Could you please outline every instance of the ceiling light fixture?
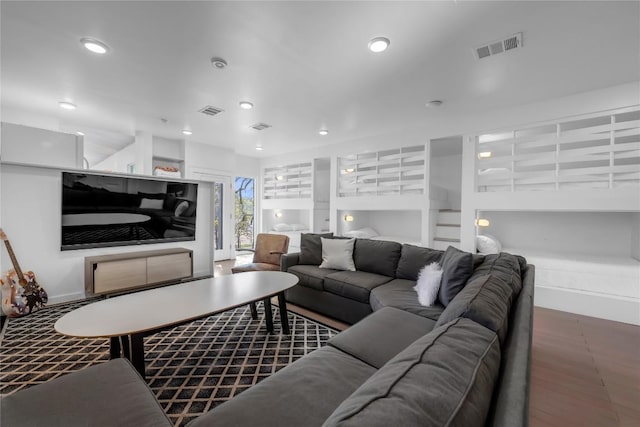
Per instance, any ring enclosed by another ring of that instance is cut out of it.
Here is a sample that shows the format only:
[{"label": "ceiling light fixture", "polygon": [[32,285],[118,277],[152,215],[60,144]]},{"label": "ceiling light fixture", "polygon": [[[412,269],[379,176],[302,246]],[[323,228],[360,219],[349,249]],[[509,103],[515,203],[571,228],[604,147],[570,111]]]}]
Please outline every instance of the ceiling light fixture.
[{"label": "ceiling light fixture", "polygon": [[96,39],[90,38],[81,38],[81,43],[86,49],[94,53],[103,54],[107,53],[110,49],[108,45],[101,41]]},{"label": "ceiling light fixture", "polygon": [[213,66],[218,69],[223,69],[229,64],[223,58],[217,57],[212,57],[211,60],[212,66]]},{"label": "ceiling light fixture", "polygon": [[385,51],[388,47],[390,43],[389,39],[388,39],[384,37],[376,37],[371,40],[368,44],[368,46],[369,50],[375,53],[379,53]]},{"label": "ceiling light fixture", "polygon": [[194,133],[191,130],[185,129],[181,132],[185,135],[191,135]]},{"label": "ceiling light fixture", "polygon": [[258,151],[263,151],[263,147],[260,145],[258,145],[254,148]]},{"label": "ceiling light fixture", "polygon": [[425,104],[427,108],[435,108],[441,106],[443,103],[443,101],[439,100],[431,100],[433,101],[429,101]]},{"label": "ceiling light fixture", "polygon": [[59,106],[64,109],[71,110],[73,110],[77,108],[78,107],[74,104],[66,101],[61,101],[60,103],[59,101]]},{"label": "ceiling light fixture", "polygon": [[85,134],[84,132],[78,131],[75,133],[80,136],[84,136]]},{"label": "ceiling light fixture", "polygon": [[322,129],[321,131],[320,129],[318,133],[323,136],[324,136],[328,135],[329,131],[325,129]]},{"label": "ceiling light fixture", "polygon": [[240,108],[245,109],[251,109],[253,108],[253,104],[251,102],[245,101],[241,101],[239,104]]}]

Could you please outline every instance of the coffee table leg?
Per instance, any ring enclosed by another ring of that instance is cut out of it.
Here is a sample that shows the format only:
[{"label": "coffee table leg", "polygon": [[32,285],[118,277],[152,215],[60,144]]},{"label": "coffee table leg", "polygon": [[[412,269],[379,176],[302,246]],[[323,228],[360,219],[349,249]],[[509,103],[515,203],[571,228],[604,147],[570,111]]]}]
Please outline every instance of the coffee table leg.
[{"label": "coffee table leg", "polygon": [[271,302],[270,298],[266,298],[262,301],[264,302],[265,315],[267,327],[267,331],[270,333],[273,333],[273,316],[272,311]]},{"label": "coffee table leg", "polygon": [[143,334],[133,334],[128,336],[130,343],[130,350],[129,359],[138,372],[139,372],[143,379],[145,379],[145,366],[144,353]]},{"label": "coffee table leg", "polygon": [[252,302],[248,305],[250,305],[250,308],[252,319],[255,320],[258,318],[256,303],[254,302]]},{"label": "coffee table leg", "polygon": [[110,337],[110,359],[113,359],[121,357],[120,337]]},{"label": "coffee table leg", "polygon": [[281,325],[282,331],[285,335],[289,335],[290,333],[286,303],[284,292],[278,293],[278,303],[280,315]]}]

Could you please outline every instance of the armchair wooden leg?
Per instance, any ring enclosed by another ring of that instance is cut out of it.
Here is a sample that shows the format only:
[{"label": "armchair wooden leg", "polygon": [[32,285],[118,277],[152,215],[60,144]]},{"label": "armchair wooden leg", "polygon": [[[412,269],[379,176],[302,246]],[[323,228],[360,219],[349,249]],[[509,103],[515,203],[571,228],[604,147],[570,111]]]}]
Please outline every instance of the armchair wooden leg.
[{"label": "armchair wooden leg", "polygon": [[255,302],[252,302],[248,305],[250,305],[250,308],[252,319],[256,320],[258,317],[257,311],[257,307]]}]

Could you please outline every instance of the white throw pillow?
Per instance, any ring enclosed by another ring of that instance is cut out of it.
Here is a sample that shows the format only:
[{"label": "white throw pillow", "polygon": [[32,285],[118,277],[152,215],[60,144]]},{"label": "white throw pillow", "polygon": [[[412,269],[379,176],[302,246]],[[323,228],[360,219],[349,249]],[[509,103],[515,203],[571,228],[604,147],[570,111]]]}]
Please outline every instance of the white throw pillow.
[{"label": "white throw pillow", "polygon": [[140,208],[143,209],[148,209],[159,210],[163,208],[164,199],[153,199],[143,198],[141,199]]},{"label": "white throw pillow", "polygon": [[432,306],[437,298],[442,276],[442,267],[436,262],[434,262],[422,268],[419,273],[417,282],[414,288],[418,295],[418,299],[421,305],[426,306]]},{"label": "white throw pillow", "polygon": [[297,224],[295,223],[290,225],[292,231],[298,231],[307,230],[308,228],[309,227],[303,224]]},{"label": "white throw pillow", "polygon": [[356,270],[353,259],[353,250],[355,242],[355,238],[349,239],[333,239],[321,238],[322,250],[322,262],[319,268],[354,271]]},{"label": "white throw pillow", "polygon": [[502,246],[500,242],[494,237],[489,235],[476,235],[476,247],[478,251],[482,254],[496,254],[502,252]]},{"label": "white throw pillow", "polygon": [[282,223],[280,224],[276,224],[273,226],[273,230],[281,232],[290,231],[291,231],[291,226],[288,224]]}]

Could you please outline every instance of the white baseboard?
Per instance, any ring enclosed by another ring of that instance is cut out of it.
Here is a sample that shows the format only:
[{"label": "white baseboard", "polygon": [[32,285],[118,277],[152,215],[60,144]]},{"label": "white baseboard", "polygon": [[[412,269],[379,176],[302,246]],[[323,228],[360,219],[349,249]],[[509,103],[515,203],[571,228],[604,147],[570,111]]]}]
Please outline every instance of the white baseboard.
[{"label": "white baseboard", "polygon": [[55,296],[53,297],[49,297],[47,305],[51,305],[64,303],[72,301],[81,300],[86,298],[84,291],[78,293],[73,293]]},{"label": "white baseboard", "polygon": [[615,296],[570,289],[542,286],[536,285],[534,304],[537,306],[588,316],[631,324],[640,325],[640,300],[633,298]]}]

